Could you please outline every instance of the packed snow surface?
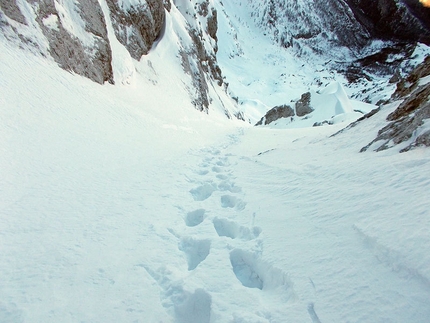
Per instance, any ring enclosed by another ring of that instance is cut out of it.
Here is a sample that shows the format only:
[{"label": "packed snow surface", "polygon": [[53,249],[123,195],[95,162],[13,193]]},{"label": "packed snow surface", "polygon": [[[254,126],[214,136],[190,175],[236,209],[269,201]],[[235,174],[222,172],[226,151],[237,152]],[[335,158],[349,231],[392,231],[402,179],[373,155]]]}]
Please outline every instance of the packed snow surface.
[{"label": "packed snow surface", "polygon": [[[218,59],[231,90],[249,120],[256,122],[271,106],[288,103],[310,89],[314,112],[297,122],[281,120],[270,127],[254,127],[236,120],[226,120],[225,111],[235,111],[223,89],[211,89],[212,102],[208,114],[195,111],[186,88],[191,89],[190,77],[183,72],[177,52],[187,39],[186,20],[174,5],[166,18],[164,35],[138,63],[115,38],[105,0],[100,1],[108,23],[116,85],[99,85],[60,69],[53,62],[22,51],[0,39],[0,323],[53,322],[234,323],[335,322],[429,322],[430,312],[430,199],[430,149],[417,149],[401,155],[397,152],[409,143],[378,153],[358,153],[386,123],[385,118],[399,103],[383,107],[381,113],[351,129],[330,137],[374,106],[350,99],[337,75],[322,68],[324,60],[307,65],[265,39],[249,20],[248,11],[229,8],[244,3],[240,0],[218,3],[219,41]],[[84,28],[67,1],[58,1],[74,34],[85,42]],[[55,30],[57,20],[49,15],[43,22]],[[315,121],[329,120],[332,126],[311,127]],[[145,1],[123,0],[121,5],[128,7]],[[175,5],[187,8],[188,2],[178,1]]]},{"label": "packed snow surface", "polygon": [[[153,74],[158,86],[153,88],[147,74],[135,73],[133,85],[99,85],[61,70],[51,62],[17,50],[2,42],[0,53],[0,148],[0,322],[143,322],[147,323],[286,322],[427,322],[430,315],[430,199],[430,149],[418,149],[399,155],[397,147],[381,153],[357,151],[373,138],[394,106],[389,106],[373,119],[335,137],[328,137],[347,124],[341,123],[325,127],[293,129],[257,128],[229,120],[217,113],[207,115],[194,110],[185,94],[175,88],[175,70],[171,68],[172,79]],[[335,96],[343,109],[351,109],[335,83],[321,95]],[[142,64],[150,62],[156,67],[165,59],[153,53]]]}]

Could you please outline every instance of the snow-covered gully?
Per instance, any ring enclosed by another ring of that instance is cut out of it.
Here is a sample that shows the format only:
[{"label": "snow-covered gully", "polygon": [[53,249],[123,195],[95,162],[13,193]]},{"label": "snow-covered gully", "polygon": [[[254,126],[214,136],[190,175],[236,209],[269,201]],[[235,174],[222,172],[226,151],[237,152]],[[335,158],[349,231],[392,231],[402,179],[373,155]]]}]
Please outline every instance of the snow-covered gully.
[{"label": "snow-covered gully", "polygon": [[[61,44],[67,30],[92,44],[94,35],[87,35],[88,25],[76,16],[78,4],[90,1],[55,1],[55,10],[46,18],[37,5],[48,6],[49,1],[0,1],[10,17],[1,16],[0,63],[0,323],[130,323],[326,323],[333,322],[406,323],[429,323],[430,314],[430,148],[417,147],[404,153],[398,153],[429,127],[426,121],[406,141],[377,153],[372,142],[400,102],[381,105],[379,113],[346,130],[347,123],[377,106],[350,99],[355,92],[371,97],[373,103],[389,98],[396,85],[381,77],[355,88],[346,88],[347,80],[325,64],[334,57],[349,55],[344,51],[318,55],[309,50],[307,33],[299,33],[294,49],[279,47],[261,26],[266,4],[283,2],[266,0],[249,7],[249,1],[157,1],[165,17],[162,33],[147,55],[135,60],[116,37],[112,18],[108,13],[114,2],[127,6],[145,1],[94,1],[101,5],[95,17],[88,10],[88,18],[99,18],[108,24],[105,36],[112,46],[112,70],[105,76],[114,78],[116,84],[99,84],[60,69],[49,54],[49,42],[39,27],[49,36],[58,35]],[[283,105],[303,106],[307,97],[315,110],[303,116],[285,117],[267,126],[252,127],[271,107]],[[314,1],[293,2],[284,9],[299,7],[295,15],[306,12],[318,26],[326,24],[315,15],[299,8],[312,8]],[[429,52],[428,46],[419,45],[404,66],[422,61]],[[422,84],[429,82],[428,75],[415,81]],[[79,55],[71,60],[81,69]],[[370,48],[378,49],[383,43],[375,42]],[[95,58],[90,45],[87,58]],[[234,119],[241,116],[250,123]],[[358,153],[365,145],[369,150]]]}]

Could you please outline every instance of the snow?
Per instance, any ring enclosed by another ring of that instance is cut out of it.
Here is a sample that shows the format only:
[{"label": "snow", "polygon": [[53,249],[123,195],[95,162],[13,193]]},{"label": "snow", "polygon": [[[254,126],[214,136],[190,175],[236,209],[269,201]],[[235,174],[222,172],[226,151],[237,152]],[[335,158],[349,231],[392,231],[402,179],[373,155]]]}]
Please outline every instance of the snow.
[{"label": "snow", "polygon": [[57,30],[57,31],[59,30],[58,25],[58,18],[56,15],[52,15],[52,14],[42,20],[43,24],[47,27],[51,29]]},{"label": "snow", "polygon": [[76,37],[80,40],[83,45],[90,48],[94,46],[94,36],[86,31],[85,23],[81,17],[80,12],[81,9],[78,6],[74,1],[62,0],[55,0],[54,3],[55,7],[58,12],[61,23],[64,28],[72,35]]},{"label": "snow", "polygon": [[[430,186],[430,150],[421,148],[399,155],[400,146],[381,152],[358,153],[386,123],[385,117],[396,108],[395,104],[383,107],[381,112],[357,126],[333,137],[329,137],[348,124],[339,119],[374,107],[349,99],[339,83],[332,83],[323,91],[313,93],[320,107],[327,103],[323,118],[336,116],[333,126],[292,128],[280,123],[278,129],[256,127],[226,118],[219,100],[214,100],[208,115],[195,110],[184,87],[189,77],[183,73],[177,53],[180,38],[186,39],[185,21],[174,5],[167,19],[164,38],[139,62],[115,58],[116,85],[100,85],[62,70],[54,63],[18,49],[0,38],[0,278],[0,322],[122,322],[169,323],[397,322],[428,322],[430,290],[430,202],[427,197]],[[254,94],[254,107],[275,104],[281,96],[267,101],[258,101],[258,85],[249,89],[231,82],[237,92]],[[232,64],[226,67],[230,79],[243,67]],[[251,72],[264,71],[261,60],[248,67]],[[126,56],[117,43],[112,55]],[[224,95],[214,89],[211,95]]]}]

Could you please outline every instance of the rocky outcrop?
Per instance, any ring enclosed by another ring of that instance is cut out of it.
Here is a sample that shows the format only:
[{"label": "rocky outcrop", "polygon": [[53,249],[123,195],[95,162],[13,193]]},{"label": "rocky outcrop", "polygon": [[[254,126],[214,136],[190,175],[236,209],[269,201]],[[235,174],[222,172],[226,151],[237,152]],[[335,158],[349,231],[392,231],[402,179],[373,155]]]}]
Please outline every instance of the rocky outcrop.
[{"label": "rocky outcrop", "polygon": [[162,30],[164,24],[165,14],[164,10],[165,6],[170,9],[170,1],[160,0],[139,0],[132,3],[123,1],[113,0],[106,0],[110,11],[110,15],[116,37],[121,44],[125,46],[130,54],[134,59],[139,60],[144,55],[148,53],[152,45],[159,35]]},{"label": "rocky outcrop", "polygon": [[[187,29],[192,42],[192,46],[184,47],[180,54],[184,71],[191,77],[192,81],[193,89],[189,89],[193,104],[198,110],[207,112],[210,104],[209,87],[213,81],[220,87],[224,84],[221,70],[218,65],[216,57],[217,48],[217,33],[218,27],[217,12],[209,0],[195,1],[194,5],[186,3],[177,7],[188,22]],[[233,117],[226,112],[228,118]],[[237,118],[244,118],[238,114]]]},{"label": "rocky outcrop", "polygon": [[324,52],[329,48],[335,46],[345,46],[352,49],[356,48],[360,48],[368,43],[370,36],[366,29],[357,21],[345,2],[336,0],[327,1],[323,0],[288,1],[278,0],[264,0],[256,2],[249,1],[255,12],[254,17],[258,24],[272,35],[275,41],[279,42],[283,47],[287,48],[292,47],[300,56],[310,50],[319,53]]},{"label": "rocky outcrop", "polygon": [[373,37],[380,39],[405,41],[409,42],[418,41],[425,43],[430,44],[430,33],[429,29],[426,25],[427,18],[419,13],[428,10],[420,5],[418,1],[410,0],[406,1],[390,0],[345,0],[351,9],[359,23],[366,28]]},{"label": "rocky outcrop", "polygon": [[[263,0],[258,2],[248,1],[254,10],[254,17],[258,24],[279,43],[284,47],[292,47],[298,55],[305,55],[310,51],[318,53],[323,53],[336,59],[348,57],[349,53],[361,57],[363,50],[375,39],[379,39],[407,43],[419,41],[430,44],[430,9],[424,8],[415,0],[307,0],[299,1]],[[329,50],[337,47],[337,52]]]},{"label": "rocky outcrop", "polygon": [[377,137],[370,143],[361,149],[361,153],[367,150],[372,146],[377,145],[376,151],[384,150],[404,142],[410,141],[409,145],[399,151],[404,152],[419,146],[430,146],[430,127],[422,127],[430,122],[430,80],[427,80],[430,74],[430,55],[422,64],[415,69],[406,79],[399,82],[396,92],[392,95],[392,101],[399,100],[403,100],[395,111],[388,115],[387,120],[391,122],[379,131]]},{"label": "rocky outcrop", "polygon": [[21,12],[16,2],[16,0],[0,0],[0,7],[3,12],[7,16],[11,19],[21,24],[27,24],[26,20],[24,16]]},{"label": "rocky outcrop", "polygon": [[284,118],[292,117],[295,115],[294,111],[292,107],[288,105],[283,105],[279,106],[276,106],[268,111],[264,117],[258,122],[254,125],[256,126],[263,125],[267,125],[279,119]]},{"label": "rocky outcrop", "polygon": [[[1,8],[0,15],[4,14],[13,21],[3,18],[2,31],[7,34],[7,28],[11,28],[15,36],[9,32],[9,37],[18,37],[20,41],[30,46],[37,46],[42,53],[45,41],[48,45],[46,50],[63,69],[70,71],[89,78],[94,81],[100,83],[108,82],[113,83],[113,75],[111,63],[112,57],[104,16],[97,0],[77,0],[72,2],[48,0],[28,0],[27,11],[30,7],[33,13],[24,17],[20,7],[15,0],[1,0]],[[30,31],[25,32],[15,22],[29,26]],[[38,30],[42,33],[45,39],[39,39]],[[33,18],[35,21],[26,21]],[[70,20],[72,16],[76,20]]]},{"label": "rocky outcrop", "polygon": [[311,107],[311,93],[309,92],[305,92],[307,93],[302,94],[301,98],[295,103],[295,108],[297,116],[301,117],[306,115],[310,113],[315,110]]}]

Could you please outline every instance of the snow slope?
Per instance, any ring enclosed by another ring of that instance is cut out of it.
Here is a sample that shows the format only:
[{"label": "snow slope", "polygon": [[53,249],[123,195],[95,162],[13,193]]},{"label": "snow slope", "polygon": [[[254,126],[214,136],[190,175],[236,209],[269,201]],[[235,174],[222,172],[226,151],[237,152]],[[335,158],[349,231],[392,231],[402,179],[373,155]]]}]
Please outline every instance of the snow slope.
[{"label": "snow slope", "polygon": [[[182,71],[171,58],[168,44],[160,42],[133,74],[131,85],[100,85],[61,70],[52,62],[35,57],[0,41],[0,249],[0,322],[123,322],[166,323],[385,322],[428,322],[430,291],[430,202],[427,197],[430,186],[430,150],[418,149],[399,155],[396,147],[381,153],[358,153],[359,149],[374,138],[394,106],[388,106],[373,118],[335,137],[328,137],[346,124],[341,123],[328,127],[277,130],[251,127],[242,122],[227,120],[220,109],[212,109],[209,115],[196,111],[183,88]],[[335,93],[342,99],[338,88],[327,95]]]}]

